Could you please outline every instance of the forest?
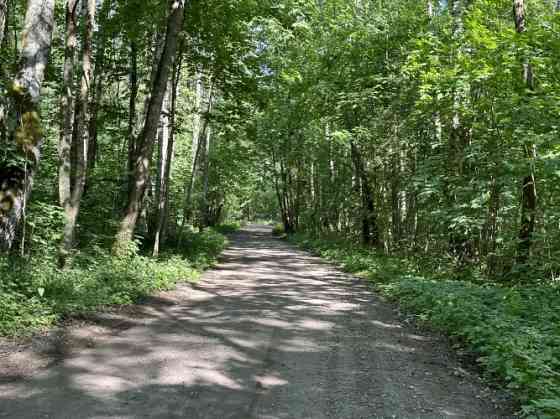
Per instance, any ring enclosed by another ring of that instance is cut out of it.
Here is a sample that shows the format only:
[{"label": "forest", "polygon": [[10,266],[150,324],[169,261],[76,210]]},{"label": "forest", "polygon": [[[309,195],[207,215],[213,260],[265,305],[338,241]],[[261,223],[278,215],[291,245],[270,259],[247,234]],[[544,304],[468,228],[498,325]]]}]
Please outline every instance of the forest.
[{"label": "forest", "polygon": [[108,305],[126,305],[185,280],[193,280],[214,263],[228,243],[227,236],[246,222],[270,223],[274,233],[370,281],[376,292],[395,302],[421,324],[447,334],[460,348],[467,348],[489,382],[512,393],[523,417],[560,418],[560,29],[560,0],[0,0],[0,335],[11,339],[51,327],[67,317]]}]

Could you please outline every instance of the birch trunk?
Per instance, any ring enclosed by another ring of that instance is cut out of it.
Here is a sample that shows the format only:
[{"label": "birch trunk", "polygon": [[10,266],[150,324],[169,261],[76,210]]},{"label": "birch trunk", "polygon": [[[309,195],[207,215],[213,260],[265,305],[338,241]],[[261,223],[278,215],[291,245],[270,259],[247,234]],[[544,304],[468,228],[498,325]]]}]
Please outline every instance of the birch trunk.
[{"label": "birch trunk", "polygon": [[6,27],[7,14],[8,10],[8,1],[6,0],[0,0],[0,46],[2,45]]},{"label": "birch trunk", "polygon": [[63,75],[63,88],[61,104],[61,112],[62,120],[60,136],[58,147],[59,165],[58,179],[59,185],[59,202],[62,207],[65,207],[70,199],[71,182],[70,177],[72,133],[73,131],[74,97],[74,82],[75,60],[77,41],[77,21],[78,17],[77,8],[79,0],[68,0],[66,4],[66,22],[65,57]]},{"label": "birch trunk", "polygon": [[[43,137],[39,107],[41,96],[41,88],[49,56],[54,26],[54,0],[28,0],[23,33],[23,45],[20,68],[11,88],[14,113],[7,118],[14,118],[16,128],[14,132],[10,132],[7,147],[9,152],[0,163],[0,249],[11,250],[16,234],[17,228],[24,216],[26,203],[32,188],[33,178],[40,159],[40,150]],[[14,166],[13,161],[18,155],[24,157],[24,162]]]},{"label": "birch trunk", "polygon": [[153,256],[156,258],[159,254],[161,235],[165,218],[165,213],[167,197],[167,183],[168,175],[167,171],[170,156],[169,152],[172,146],[170,142],[171,138],[171,114],[172,110],[171,103],[171,99],[173,88],[173,80],[170,79],[167,85],[161,117],[161,125],[158,142],[159,154],[156,185],[156,227],[153,251]]},{"label": "birch trunk", "polygon": [[186,188],[184,207],[183,220],[181,230],[183,229],[186,222],[190,218],[191,212],[191,199],[198,169],[200,165],[202,148],[208,127],[209,122],[208,118],[212,110],[213,104],[213,86],[212,82],[209,89],[205,89],[200,73],[197,77],[196,87],[197,97],[197,103],[198,113],[195,117],[195,128],[192,141],[194,153],[191,171],[191,175],[188,181]]},{"label": "birch trunk", "polygon": [[167,151],[165,159],[165,164],[161,168],[163,175],[161,182],[160,191],[161,196],[158,200],[161,204],[158,210],[158,216],[153,255],[157,257],[159,253],[160,243],[164,242],[166,234],[166,221],[168,217],[169,189],[169,185],[172,163],[174,153],[175,119],[177,96],[181,70],[182,61],[180,57],[175,67],[172,79],[168,85],[168,88],[171,93],[169,98],[168,109],[169,114],[168,119],[168,142]]},{"label": "birch trunk", "polygon": [[[8,10],[8,0],[0,0],[0,48],[2,47],[5,35],[7,30]],[[5,130],[6,128],[4,122],[5,116],[5,112],[4,103],[0,102],[0,142],[4,140],[5,136]],[[0,77],[5,77],[5,71],[0,64]]]},{"label": "birch trunk", "polygon": [[201,148],[202,152],[202,173],[203,191],[200,203],[200,213],[199,230],[202,231],[209,225],[209,205],[208,201],[209,185],[209,162],[211,143],[211,127],[207,125]]},{"label": "birch trunk", "polygon": [[82,0],[85,28],[83,41],[82,64],[82,72],[79,97],[80,109],[76,119],[75,134],[75,160],[71,162],[70,167],[75,167],[75,180],[70,189],[65,191],[64,209],[65,215],[65,223],[62,242],[59,255],[59,266],[64,267],[67,257],[74,246],[75,232],[80,209],[80,205],[86,182],[88,156],[89,134],[88,120],[89,114],[89,101],[92,71],[92,57],[93,33],[95,22],[96,0]]}]

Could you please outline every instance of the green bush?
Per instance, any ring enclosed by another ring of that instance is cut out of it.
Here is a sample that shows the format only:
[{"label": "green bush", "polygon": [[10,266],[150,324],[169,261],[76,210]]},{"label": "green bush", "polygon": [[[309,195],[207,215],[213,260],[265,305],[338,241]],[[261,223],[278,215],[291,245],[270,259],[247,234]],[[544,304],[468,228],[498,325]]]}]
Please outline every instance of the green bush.
[{"label": "green bush", "polygon": [[396,258],[390,258],[347,243],[332,242],[299,235],[292,238],[295,242],[327,259],[337,263],[350,272],[365,274],[381,293],[399,302],[401,306],[431,326],[448,334],[478,355],[477,359],[489,378],[501,380],[517,397],[523,406],[523,413],[529,417],[543,419],[560,418],[560,287],[556,285],[547,285],[510,288],[492,284],[481,284],[464,281],[439,279],[435,280],[415,274],[414,263]]},{"label": "green bush", "polygon": [[214,227],[212,229],[222,234],[231,234],[239,230],[241,226],[242,225],[238,222],[227,222],[229,223],[224,223]]},{"label": "green bush", "polygon": [[0,335],[9,336],[24,335],[51,325],[64,316],[96,310],[101,306],[131,304],[148,295],[161,290],[171,289],[177,282],[197,280],[200,271],[211,266],[227,244],[225,237],[212,229],[199,234],[192,232],[185,234],[180,248],[167,248],[159,259],[138,255],[136,246],[121,257],[116,257],[98,247],[94,247],[87,253],[78,253],[72,261],[72,265],[64,270],[58,270],[54,260],[35,258],[31,260],[4,259],[0,261]]},{"label": "green bush", "polygon": [[284,225],[281,223],[276,223],[273,228],[272,230],[272,234],[275,236],[284,236],[285,234]]},{"label": "green bush", "polygon": [[206,269],[214,264],[217,257],[223,250],[227,246],[228,242],[225,236],[214,229],[206,229],[201,233],[197,233],[190,231],[184,233],[179,237],[175,238],[175,241],[168,240],[165,250],[166,254],[179,254],[189,261],[195,268],[201,270]]}]

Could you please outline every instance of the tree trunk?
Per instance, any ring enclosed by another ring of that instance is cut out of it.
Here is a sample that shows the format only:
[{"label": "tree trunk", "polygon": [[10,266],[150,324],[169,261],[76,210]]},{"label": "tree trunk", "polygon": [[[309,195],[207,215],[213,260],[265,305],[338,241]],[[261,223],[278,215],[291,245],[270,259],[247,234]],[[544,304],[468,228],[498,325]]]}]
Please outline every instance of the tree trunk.
[{"label": "tree trunk", "polygon": [[58,148],[59,162],[59,202],[62,207],[66,206],[70,199],[71,184],[70,177],[72,133],[73,131],[74,83],[74,78],[75,58],[77,42],[77,17],[78,19],[77,7],[80,0],[68,0],[66,4],[66,34],[65,57],[63,75],[63,84],[61,106],[61,113],[62,121]]},{"label": "tree trunk", "polygon": [[361,185],[361,193],[363,202],[362,215],[362,237],[363,243],[369,246],[378,247],[380,246],[380,240],[373,194],[364,165],[360,151],[353,141],[351,143],[351,153],[357,176]]},{"label": "tree trunk", "polygon": [[169,185],[173,161],[175,144],[175,132],[178,86],[181,71],[182,61],[180,58],[174,77],[172,85],[171,103],[169,125],[169,143],[167,161],[166,160],[167,165],[165,169],[165,179],[164,179],[166,187],[165,193],[165,205],[163,213],[163,217],[161,217],[160,236],[161,234],[160,240],[163,241],[166,237],[168,224],[167,222],[169,210],[168,208],[169,202]]},{"label": "tree trunk", "polygon": [[500,208],[500,199],[501,195],[500,186],[497,178],[498,174],[496,169],[494,176],[493,174],[490,185],[490,195],[486,229],[484,238],[486,247],[485,252],[487,259],[487,274],[491,277],[495,276],[497,264],[497,257],[496,253],[497,243],[498,221],[498,216]]},{"label": "tree trunk", "polygon": [[209,226],[209,205],[208,201],[209,187],[209,170],[211,142],[211,127],[207,124],[203,141],[201,148],[202,153],[202,173],[203,191],[200,202],[200,210],[199,230],[202,231]]},{"label": "tree trunk", "polygon": [[7,15],[8,9],[8,1],[6,0],[0,0],[0,46],[2,45],[4,37],[6,26]]},{"label": "tree trunk", "polygon": [[130,47],[131,52],[130,61],[129,80],[130,94],[129,105],[128,133],[127,173],[127,191],[130,194],[134,186],[134,172],[135,152],[136,148],[135,143],[136,138],[135,131],[137,116],[136,107],[136,103],[138,92],[138,70],[137,57],[138,53],[136,43],[132,40]]},{"label": "tree trunk", "polygon": [[172,163],[174,153],[175,119],[178,89],[180,78],[182,63],[181,57],[178,57],[177,63],[174,69],[172,79],[168,85],[168,89],[170,89],[171,93],[169,100],[168,110],[169,114],[168,121],[169,138],[168,143],[166,161],[164,167],[162,167],[163,176],[160,191],[163,195],[163,207],[159,207],[155,242],[154,247],[154,256],[158,256],[159,252],[160,243],[164,242],[167,230],[166,220],[168,219],[169,185]]},{"label": "tree trunk", "polygon": [[[521,202],[521,213],[518,250],[517,255],[517,264],[526,264],[529,259],[535,227],[536,218],[537,198],[536,181],[534,172],[531,167],[529,173],[522,179]],[[523,34],[526,29],[525,9],[524,0],[513,0],[513,12],[515,27],[518,34]],[[523,57],[523,61],[522,66],[524,83],[527,89],[532,90],[534,89],[532,65],[529,62],[527,57]],[[525,151],[529,162],[531,165],[536,153],[534,144],[529,144],[525,143]]]},{"label": "tree trunk", "polygon": [[[20,69],[14,81],[10,92],[14,111],[8,118],[13,118],[16,128],[14,132],[10,132],[5,156],[0,163],[0,248],[6,250],[11,248],[15,237],[17,228],[25,212],[26,203],[32,188],[33,177],[40,160],[40,150],[43,137],[39,113],[40,95],[46,66],[48,61],[54,25],[55,0],[28,0],[24,27]],[[13,164],[18,157],[24,156],[23,163]]]},{"label": "tree trunk", "polygon": [[70,184],[71,190],[64,191],[64,201],[65,223],[61,248],[59,254],[59,266],[64,267],[68,255],[74,245],[75,233],[82,195],[85,187],[87,171],[89,136],[88,118],[89,114],[89,103],[92,69],[92,57],[93,33],[95,22],[96,0],[82,0],[85,27],[83,39],[82,71],[79,100],[80,104],[79,112],[74,129],[76,142],[75,147],[76,152],[75,161],[70,161],[70,167],[75,167],[75,183]]},{"label": "tree trunk", "polygon": [[152,158],[154,141],[156,135],[167,83],[172,63],[176,55],[179,33],[183,24],[184,10],[184,0],[171,0],[164,47],[157,69],[151,91],[151,96],[143,129],[138,138],[134,168],[134,185],[129,194],[127,206],[117,234],[114,250],[118,253],[126,248],[128,243],[132,240],[148,180],[150,164]]},{"label": "tree trunk", "polygon": [[[3,46],[4,39],[7,33],[7,26],[9,10],[8,7],[8,0],[0,0],[0,51]],[[0,102],[0,143],[4,141],[6,136],[5,113],[5,104],[2,102]],[[0,78],[5,80],[6,76],[6,71],[3,65],[0,63]]]},{"label": "tree trunk", "polygon": [[87,163],[88,175],[86,181],[90,178],[95,166],[97,158],[98,121],[99,105],[103,97],[105,62],[107,35],[106,26],[112,6],[113,0],[103,0],[99,24],[99,30],[97,50],[93,78],[93,85],[91,102],[90,107],[90,117],[88,127],[88,137],[89,141],[88,150]]},{"label": "tree trunk", "polygon": [[521,33],[525,32],[525,11],[524,0],[513,0],[513,12],[514,22],[517,33]]},{"label": "tree trunk", "polygon": [[195,121],[195,128],[192,141],[194,153],[191,171],[191,175],[185,189],[186,189],[184,206],[183,219],[181,229],[182,231],[186,222],[190,217],[191,201],[192,194],[194,187],[197,172],[200,164],[202,148],[208,127],[209,121],[209,116],[212,110],[213,104],[213,84],[211,81],[209,89],[205,89],[201,74],[198,74],[196,83],[197,103],[198,114]]},{"label": "tree trunk", "polygon": [[403,145],[397,142],[397,146],[393,152],[392,171],[390,168],[390,175],[392,178],[390,183],[391,191],[391,220],[393,244],[395,246],[399,246],[403,235],[402,223],[405,206],[403,204],[405,201],[403,196],[404,194],[402,182],[403,176],[404,159],[403,154]]},{"label": "tree trunk", "polygon": [[[0,50],[3,46],[3,43],[5,35],[7,31],[7,27],[8,15],[9,12],[8,7],[8,0],[0,0]],[[0,142],[4,141],[5,137],[5,129],[6,129],[4,121],[5,115],[5,111],[4,104],[0,102]],[[5,78],[5,71],[2,65],[0,63],[0,78]]]},{"label": "tree trunk", "polygon": [[427,13],[429,18],[432,19],[434,16],[434,5],[432,0],[428,0],[427,5]]},{"label": "tree trunk", "polygon": [[161,125],[159,137],[159,153],[156,190],[156,227],[153,251],[153,256],[156,257],[159,255],[160,244],[162,236],[162,232],[165,219],[165,213],[168,194],[168,177],[169,161],[172,156],[172,141],[171,136],[172,132],[171,117],[173,111],[171,102],[174,88],[173,81],[170,77],[167,87],[161,117]]},{"label": "tree trunk", "polygon": [[201,147],[201,143],[197,137],[193,136],[192,146],[194,153],[190,176],[187,185],[186,184],[185,199],[183,209],[183,218],[181,227],[181,231],[182,231],[187,221],[190,217],[191,213],[190,209],[192,192],[193,192],[196,175],[200,158]]}]

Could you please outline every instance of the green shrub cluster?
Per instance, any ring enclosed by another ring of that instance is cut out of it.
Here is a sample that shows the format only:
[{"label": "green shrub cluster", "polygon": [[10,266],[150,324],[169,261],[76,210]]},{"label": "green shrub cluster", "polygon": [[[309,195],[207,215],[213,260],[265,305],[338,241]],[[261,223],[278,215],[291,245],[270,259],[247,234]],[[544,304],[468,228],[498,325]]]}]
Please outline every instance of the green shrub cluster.
[{"label": "green shrub cluster", "polygon": [[217,231],[218,233],[225,234],[231,234],[237,231],[241,226],[240,222],[233,221],[231,222],[224,223],[215,227],[213,227],[213,230]]},{"label": "green shrub cluster", "polygon": [[96,246],[87,252],[82,251],[75,257],[71,267],[59,271],[54,260],[34,258],[30,260],[17,260],[9,258],[0,259],[0,335],[9,336],[21,336],[52,325],[64,316],[92,311],[102,306],[132,304],[142,297],[158,291],[172,288],[178,282],[196,280],[200,271],[211,266],[227,244],[227,239],[221,234],[211,229],[201,233],[189,232],[183,235],[182,240],[176,240],[175,244],[181,243],[181,247],[168,247],[158,260],[141,254],[134,247],[126,255],[119,258]]},{"label": "green shrub cluster", "polygon": [[214,264],[217,257],[228,244],[228,240],[224,234],[233,232],[240,227],[234,224],[226,224],[223,226],[210,228],[200,233],[189,232],[177,238],[169,239],[167,241],[163,258],[173,254],[182,256],[185,259],[198,270],[202,270],[206,269]]},{"label": "green shrub cluster", "polygon": [[503,381],[523,405],[523,413],[529,417],[543,419],[560,418],[560,287],[552,284],[546,285],[518,287],[504,287],[497,284],[477,284],[467,281],[432,279],[416,274],[413,263],[396,258],[390,258],[347,243],[314,239],[300,235],[293,238],[295,242],[327,259],[337,263],[350,272],[366,274],[383,294],[399,302],[404,309],[417,315],[419,319],[457,339],[476,354],[488,377]]},{"label": "green shrub cluster", "polygon": [[284,226],[282,223],[277,223],[273,225],[272,233],[275,237],[276,236],[280,237],[285,235],[285,231]]}]

